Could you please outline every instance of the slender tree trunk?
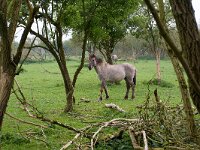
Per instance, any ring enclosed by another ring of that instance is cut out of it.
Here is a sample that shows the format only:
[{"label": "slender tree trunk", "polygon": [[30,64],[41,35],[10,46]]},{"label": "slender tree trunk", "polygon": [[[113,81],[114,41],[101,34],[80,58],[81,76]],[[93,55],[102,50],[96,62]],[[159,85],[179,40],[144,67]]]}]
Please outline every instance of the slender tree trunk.
[{"label": "slender tree trunk", "polygon": [[160,85],[161,81],[161,77],[160,64],[160,51],[156,51],[156,55],[155,53],[156,57],[156,68],[157,80],[157,84]]},{"label": "slender tree trunk", "polygon": [[65,56],[62,40],[62,28],[59,22],[58,24],[57,22],[56,26],[57,32],[58,30],[57,36],[57,40],[59,55],[60,60],[62,67],[62,75],[65,82],[64,82],[65,84],[67,103],[64,109],[64,112],[69,112],[73,110],[73,96],[74,90],[70,77],[66,64]]},{"label": "slender tree trunk", "polygon": [[72,84],[75,89],[75,86],[78,76],[84,65],[85,59],[85,55],[87,43],[87,41],[89,33],[87,29],[85,29],[84,34],[84,36],[82,48],[82,53],[81,62],[74,75],[73,81]]},{"label": "slender tree trunk", "polygon": [[[58,65],[61,72],[61,73],[64,83],[66,98],[66,105],[64,109],[64,112],[68,112],[73,110],[73,94],[74,90],[72,85],[70,77],[66,64],[65,56],[63,47],[62,42],[62,32],[60,27],[60,30],[58,25],[57,28],[56,26],[58,32],[59,31],[57,39],[57,44],[59,48],[59,50],[55,50],[54,47],[49,40],[42,35],[32,30],[30,32],[36,36],[40,38],[40,40],[42,40],[48,48],[48,51],[52,54],[56,61]],[[57,53],[58,52],[60,53]]]}]

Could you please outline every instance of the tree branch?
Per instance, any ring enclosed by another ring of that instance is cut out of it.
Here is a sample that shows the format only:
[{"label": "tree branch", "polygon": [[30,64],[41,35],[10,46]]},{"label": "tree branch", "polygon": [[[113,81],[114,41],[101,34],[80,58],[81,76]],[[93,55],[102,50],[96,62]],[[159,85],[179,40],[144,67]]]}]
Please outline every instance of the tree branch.
[{"label": "tree branch", "polygon": [[19,45],[17,49],[17,51],[16,56],[15,54],[13,61],[15,66],[16,65],[19,63],[22,53],[24,45],[26,41],[28,35],[31,29],[31,27],[34,21],[34,18],[37,13],[39,9],[39,7],[35,6],[37,7],[34,7],[32,12],[29,16],[29,18],[26,26],[23,32]]}]

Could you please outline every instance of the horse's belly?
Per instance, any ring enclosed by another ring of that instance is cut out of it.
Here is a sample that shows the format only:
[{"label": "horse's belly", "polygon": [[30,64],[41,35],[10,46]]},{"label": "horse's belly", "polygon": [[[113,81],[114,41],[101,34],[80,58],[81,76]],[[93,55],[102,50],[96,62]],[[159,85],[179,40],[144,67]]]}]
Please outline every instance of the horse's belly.
[{"label": "horse's belly", "polygon": [[125,74],[123,73],[112,73],[112,74],[108,76],[107,80],[113,82],[118,82],[124,79],[125,78]]}]

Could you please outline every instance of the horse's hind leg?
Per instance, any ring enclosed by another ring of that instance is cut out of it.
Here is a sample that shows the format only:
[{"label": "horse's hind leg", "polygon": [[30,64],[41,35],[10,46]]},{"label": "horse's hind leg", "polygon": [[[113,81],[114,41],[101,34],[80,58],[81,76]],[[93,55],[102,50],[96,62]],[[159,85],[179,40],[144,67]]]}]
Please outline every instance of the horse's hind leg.
[{"label": "horse's hind leg", "polygon": [[127,78],[125,76],[126,85],[127,89],[126,94],[124,98],[124,99],[128,99],[128,96],[130,88],[130,84]]},{"label": "horse's hind leg", "polygon": [[132,99],[136,98],[135,97],[135,93],[134,95],[135,91],[135,84],[132,84]]},{"label": "horse's hind leg", "polygon": [[132,99],[136,98],[135,97],[135,93],[136,79],[136,74],[135,77],[134,76],[132,83],[131,81],[132,91]]},{"label": "horse's hind leg", "polygon": [[109,97],[106,85],[105,87],[104,90],[105,88],[106,99],[110,98]]}]

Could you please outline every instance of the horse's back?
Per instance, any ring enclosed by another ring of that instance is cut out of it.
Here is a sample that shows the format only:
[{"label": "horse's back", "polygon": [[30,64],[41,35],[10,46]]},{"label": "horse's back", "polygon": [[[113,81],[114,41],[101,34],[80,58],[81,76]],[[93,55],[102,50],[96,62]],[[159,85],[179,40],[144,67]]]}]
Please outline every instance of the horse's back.
[{"label": "horse's back", "polygon": [[126,74],[124,70],[124,66],[119,64],[115,65],[110,65],[108,64],[106,68],[106,77],[107,81],[118,82],[124,79],[125,78]]},{"label": "horse's back", "polygon": [[126,77],[130,77],[133,78],[135,76],[136,70],[135,66],[132,65],[128,63],[125,63],[123,64],[126,76]]}]

